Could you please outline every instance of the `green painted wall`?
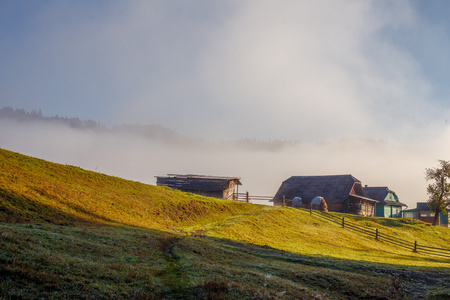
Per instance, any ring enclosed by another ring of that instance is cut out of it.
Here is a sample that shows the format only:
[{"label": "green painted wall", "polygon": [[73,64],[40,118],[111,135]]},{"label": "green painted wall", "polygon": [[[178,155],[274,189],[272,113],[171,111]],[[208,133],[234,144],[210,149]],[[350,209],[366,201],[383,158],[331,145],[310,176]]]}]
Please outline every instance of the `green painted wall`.
[{"label": "green painted wall", "polygon": [[402,213],[402,207],[386,205],[377,205],[376,210],[376,216],[379,217],[397,218],[401,217]]},{"label": "green painted wall", "polygon": [[440,213],[440,216],[441,224],[449,224],[449,219],[450,213],[446,214],[442,213]]},{"label": "green painted wall", "polygon": [[392,217],[392,207],[390,206],[385,206],[384,212],[386,217]]},{"label": "green painted wall", "polygon": [[379,217],[384,217],[384,207],[386,206],[382,205],[378,205],[377,203],[376,208],[376,216]]}]

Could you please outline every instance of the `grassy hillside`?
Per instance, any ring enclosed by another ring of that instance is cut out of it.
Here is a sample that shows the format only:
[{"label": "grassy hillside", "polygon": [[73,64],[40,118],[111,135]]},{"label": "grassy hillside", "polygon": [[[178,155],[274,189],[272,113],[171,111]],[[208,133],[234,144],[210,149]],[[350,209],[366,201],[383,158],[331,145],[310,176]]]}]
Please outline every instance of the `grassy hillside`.
[{"label": "grassy hillside", "polygon": [[168,229],[183,225],[196,224],[247,212],[257,208],[253,206],[234,202],[217,200],[184,193],[164,188],[143,184],[84,170],[80,168],[52,163],[3,150],[0,150],[0,208],[0,221],[7,222],[47,222],[55,224],[74,224],[86,222],[92,222],[108,224],[118,224],[158,229]]},{"label": "grassy hillside", "polygon": [[[344,229],[339,225],[329,222],[310,214],[306,211],[291,208],[275,209],[268,207],[255,211],[249,212],[244,215],[215,223],[204,235],[223,238],[260,245],[264,245],[291,252],[319,257],[331,257],[341,259],[392,264],[394,267],[416,266],[441,268],[448,271],[450,264],[450,259],[441,259],[417,253],[363,236],[355,232]],[[450,249],[450,229],[430,226],[426,224],[403,219],[386,221],[380,218],[370,218],[339,214],[344,215],[347,221],[373,229],[378,228],[380,232],[409,241],[413,244],[415,240],[421,244]]]},{"label": "grassy hillside", "polygon": [[[241,298],[289,299],[294,298],[367,298],[383,296],[390,299],[423,295],[440,297],[450,292],[450,260],[412,252],[356,234],[301,210],[261,206],[203,197],[139,183],[84,170],[77,167],[56,164],[0,149],[0,298],[33,298],[35,294],[41,297],[178,299]],[[346,220],[406,239],[438,247],[449,248],[450,230],[402,219],[365,218],[347,215]]]}]

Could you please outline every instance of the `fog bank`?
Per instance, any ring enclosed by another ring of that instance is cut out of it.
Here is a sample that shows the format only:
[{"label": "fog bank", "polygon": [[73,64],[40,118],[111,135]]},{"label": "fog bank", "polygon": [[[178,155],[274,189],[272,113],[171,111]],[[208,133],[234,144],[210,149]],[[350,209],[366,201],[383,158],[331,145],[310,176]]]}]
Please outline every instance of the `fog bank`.
[{"label": "fog bank", "polygon": [[243,185],[240,189],[253,195],[274,196],[282,181],[294,175],[316,175],[351,174],[361,181],[363,185],[376,186],[387,186],[398,194],[400,201],[405,203],[410,207],[415,207],[416,201],[423,201],[427,199],[424,175],[425,168],[437,166],[437,159],[446,159],[445,152],[450,131],[444,130],[440,138],[409,145],[392,142],[349,138],[317,143],[280,143],[275,147],[258,147],[257,143],[234,142],[210,143],[199,140],[195,143],[180,142],[176,143],[130,134],[99,130],[85,130],[43,122],[21,122],[10,120],[0,120],[0,147],[9,150],[58,163],[78,166],[82,168],[149,184],[156,184],[155,176],[171,173],[184,173],[241,177]]}]

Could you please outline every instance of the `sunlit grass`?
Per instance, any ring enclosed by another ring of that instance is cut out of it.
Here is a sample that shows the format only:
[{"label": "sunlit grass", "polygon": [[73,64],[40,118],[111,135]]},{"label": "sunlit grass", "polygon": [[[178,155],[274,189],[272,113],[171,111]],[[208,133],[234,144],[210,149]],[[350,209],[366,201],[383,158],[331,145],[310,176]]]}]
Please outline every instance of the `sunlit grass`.
[{"label": "sunlit grass", "polygon": [[[449,261],[411,252],[341,228],[338,224],[332,223],[301,210],[256,205],[209,198],[188,194],[162,187],[157,187],[84,170],[77,167],[55,164],[0,149],[0,162],[2,166],[0,176],[0,220],[22,222],[46,222],[63,225],[90,222],[142,227],[189,234],[198,234],[234,240],[259,245],[265,245],[278,249],[306,255],[411,266],[448,267]],[[411,220],[401,219],[370,218],[351,215],[344,215],[347,221],[400,238],[412,242],[417,241],[421,244],[439,247],[448,248],[450,239],[450,229],[428,226],[423,223]]]},{"label": "sunlit grass", "polygon": [[169,189],[126,180],[80,169],[76,167],[59,165],[6,151],[0,149],[0,162],[2,166],[0,173],[0,202],[2,209],[0,213],[0,220],[23,222],[35,221],[33,222],[45,221],[57,224],[84,222],[98,222],[106,224],[119,224],[150,228],[167,229],[175,226],[201,223],[255,209],[253,205],[201,197],[196,195],[190,195]]},{"label": "sunlit grass", "polygon": [[[246,214],[243,218],[236,217],[216,225],[204,234],[217,237],[230,239],[260,245],[265,245],[275,248],[305,255],[351,260],[392,264],[397,267],[402,266],[440,267],[448,270],[450,266],[450,259],[441,258],[414,252],[372,238],[363,236],[347,229],[343,229],[340,225],[319,218],[304,211],[288,208],[266,208]],[[379,229],[381,232],[407,240],[413,245],[415,240],[423,244],[432,245],[436,247],[448,248],[450,239],[450,233],[447,228],[424,226],[420,224],[408,227],[402,227],[402,220],[395,220],[396,227],[381,225],[377,218],[362,218],[346,215],[347,220],[352,220],[353,223]]]}]

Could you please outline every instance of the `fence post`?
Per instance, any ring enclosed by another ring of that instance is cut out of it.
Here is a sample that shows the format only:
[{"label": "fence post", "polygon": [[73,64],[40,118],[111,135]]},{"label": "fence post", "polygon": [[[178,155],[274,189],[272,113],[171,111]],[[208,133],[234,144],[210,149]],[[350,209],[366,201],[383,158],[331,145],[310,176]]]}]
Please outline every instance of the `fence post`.
[{"label": "fence post", "polygon": [[415,241],[414,244],[414,248],[413,252],[417,252],[417,241]]},{"label": "fence post", "polygon": [[286,203],[285,202],[285,195],[283,195],[283,200],[282,207],[285,207]]},{"label": "fence post", "polygon": [[[312,204],[310,204],[310,215],[312,215]],[[312,201],[311,200],[311,202],[312,202]]]},{"label": "fence post", "polygon": [[246,195],[246,202],[249,203],[249,193],[247,190]]},{"label": "fence post", "polygon": [[345,228],[345,221],[343,216],[342,219],[342,227]]},{"label": "fence post", "polygon": [[376,235],[375,239],[379,240],[378,239],[378,228],[376,228]]}]

